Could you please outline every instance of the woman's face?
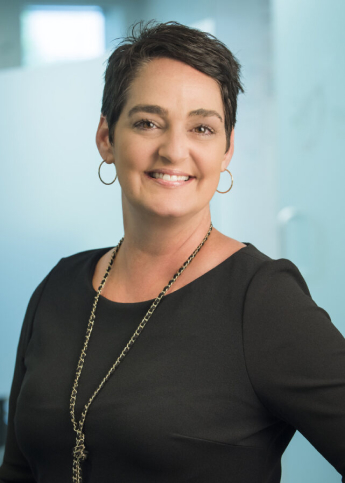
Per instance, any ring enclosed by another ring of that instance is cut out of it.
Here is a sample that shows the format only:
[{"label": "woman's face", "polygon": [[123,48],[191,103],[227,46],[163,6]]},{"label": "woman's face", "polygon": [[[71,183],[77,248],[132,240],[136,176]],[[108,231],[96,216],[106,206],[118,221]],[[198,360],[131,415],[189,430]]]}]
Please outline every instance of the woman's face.
[{"label": "woman's face", "polygon": [[113,147],[105,134],[107,127],[105,118],[101,117],[96,140],[101,155],[108,163],[115,162],[118,179],[122,188],[123,209],[157,216],[164,217],[190,217],[204,210],[209,210],[209,203],[217,188],[221,171],[227,167],[233,152],[234,133],[232,133],[230,148],[225,154],[226,140],[223,105],[219,86],[214,79],[181,62],[166,58],[160,58],[151,61],[143,66],[129,89],[127,100],[115,128]]}]

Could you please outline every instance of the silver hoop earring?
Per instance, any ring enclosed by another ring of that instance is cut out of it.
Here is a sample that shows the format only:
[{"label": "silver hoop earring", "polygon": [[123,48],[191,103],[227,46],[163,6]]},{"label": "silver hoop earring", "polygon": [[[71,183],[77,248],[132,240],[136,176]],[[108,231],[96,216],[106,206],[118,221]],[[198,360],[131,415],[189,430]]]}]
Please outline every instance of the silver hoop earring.
[{"label": "silver hoop earring", "polygon": [[231,178],[231,184],[230,188],[226,191],[222,191],[224,192],[217,190],[215,190],[219,193],[224,194],[230,191],[233,185],[233,177],[231,173],[228,169],[225,169],[225,171],[226,171],[230,174]]},{"label": "silver hoop earring", "polygon": [[[115,178],[112,182],[108,183],[104,182],[102,179],[100,172],[102,164],[106,161],[104,160],[103,160],[100,165],[99,167],[98,174],[100,179],[102,183],[106,185],[110,185],[114,183],[115,182],[117,178],[117,173],[115,177]],[[113,164],[114,164],[115,170],[116,173],[116,168],[114,163],[110,163]]]}]

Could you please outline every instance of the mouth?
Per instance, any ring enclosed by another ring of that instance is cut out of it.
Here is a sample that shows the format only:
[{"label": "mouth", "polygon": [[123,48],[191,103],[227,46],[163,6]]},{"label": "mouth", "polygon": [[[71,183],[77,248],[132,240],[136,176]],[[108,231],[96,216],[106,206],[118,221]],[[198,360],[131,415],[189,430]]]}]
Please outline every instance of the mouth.
[{"label": "mouth", "polygon": [[169,173],[158,171],[153,171],[145,173],[152,178],[156,179],[160,179],[166,181],[176,182],[177,181],[181,182],[185,182],[193,178],[195,178],[194,177],[184,173]]},{"label": "mouth", "polygon": [[174,172],[172,173],[163,172],[161,171],[155,171],[145,172],[145,176],[155,184],[158,186],[169,188],[176,188],[188,185],[196,178],[187,174],[179,172],[179,173]]}]

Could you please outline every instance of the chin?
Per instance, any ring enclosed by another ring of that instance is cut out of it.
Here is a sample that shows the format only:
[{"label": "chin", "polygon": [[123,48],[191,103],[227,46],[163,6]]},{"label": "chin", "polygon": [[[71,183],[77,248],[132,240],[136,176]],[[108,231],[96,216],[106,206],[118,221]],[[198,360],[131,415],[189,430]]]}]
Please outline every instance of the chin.
[{"label": "chin", "polygon": [[163,218],[181,218],[186,216],[191,215],[195,212],[192,207],[188,208],[185,204],[176,204],[166,203],[162,203],[158,206],[150,206],[146,207],[146,213],[155,216]]},{"label": "chin", "polygon": [[191,214],[188,210],[180,208],[182,209],[178,210],[176,209],[174,210],[170,209],[162,210],[152,210],[150,213],[151,215],[166,219],[170,219],[177,218],[175,219],[181,218],[187,216]]},{"label": "chin", "polygon": [[132,213],[136,212],[138,216],[148,217],[157,217],[163,219],[170,219],[187,218],[201,211],[205,207],[196,206],[195,197],[177,197],[168,199],[164,199],[162,196],[158,197],[143,197],[134,197],[130,200],[126,197],[123,198],[123,207],[126,211],[131,206],[130,210]]}]

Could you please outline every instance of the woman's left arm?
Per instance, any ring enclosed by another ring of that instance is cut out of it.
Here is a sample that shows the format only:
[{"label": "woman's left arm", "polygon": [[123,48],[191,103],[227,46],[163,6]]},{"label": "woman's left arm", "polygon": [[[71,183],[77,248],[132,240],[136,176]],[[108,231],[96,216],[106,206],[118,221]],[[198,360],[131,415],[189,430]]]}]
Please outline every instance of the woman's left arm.
[{"label": "woman's left arm", "polygon": [[248,287],[244,304],[243,323],[244,347],[248,373],[256,393],[263,404],[280,418],[293,426],[303,434],[311,443],[335,468],[342,476],[345,483],[345,339],[332,322],[327,312],[313,301],[306,283],[298,269],[292,262],[286,259],[266,261],[254,275]]}]

